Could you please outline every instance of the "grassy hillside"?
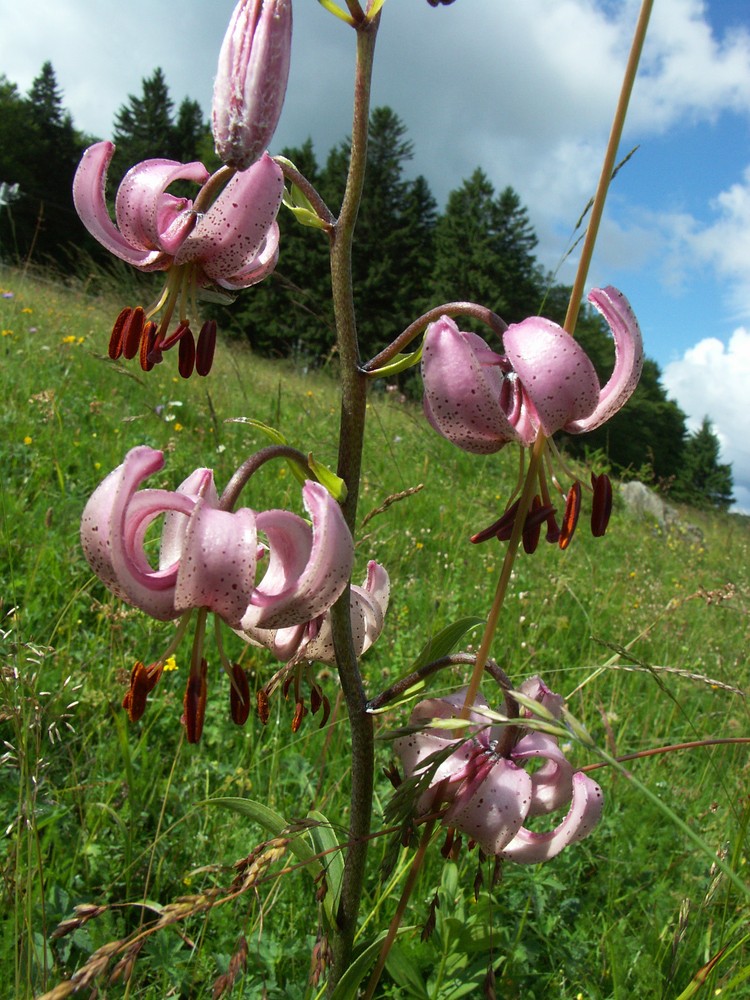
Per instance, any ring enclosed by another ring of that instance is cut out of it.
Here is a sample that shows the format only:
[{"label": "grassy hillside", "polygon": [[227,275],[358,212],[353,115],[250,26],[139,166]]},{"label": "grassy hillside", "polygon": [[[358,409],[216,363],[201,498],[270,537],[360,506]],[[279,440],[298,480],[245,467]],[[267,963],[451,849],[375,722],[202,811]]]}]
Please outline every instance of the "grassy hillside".
[{"label": "grassy hillside", "polygon": [[[212,466],[220,488],[243,459],[268,440],[235,417],[257,418],[283,431],[290,443],[334,464],[338,397],[330,376],[256,358],[243,345],[223,343],[209,379],[180,380],[173,357],[147,375],[103,358],[117,305],[1,270],[0,551],[2,810],[4,834],[0,997],[28,998],[52,989],[106,942],[122,937],[170,900],[232,882],[231,865],[267,836],[252,821],[206,803],[221,796],[252,797],[292,821],[315,809],[340,824],[347,808],[347,743],[335,678],[328,669],[316,672],[335,709],[322,731],[309,716],[295,735],[290,730],[294,704],[276,695],[266,727],[254,716],[239,730],[228,720],[228,683],[213,659],[206,728],[200,746],[186,746],[179,721],[189,639],[152,697],[142,721],[130,726],[120,706],[132,663],[157,659],[174,632],[116,601],[91,574],[79,548],[78,523],[85,499],[133,445],[145,443],[168,452],[166,466],[153,485],[173,488],[199,465]],[[379,996],[435,998],[480,996],[488,965],[495,968],[497,996],[532,998],[750,996],[749,901],[711,861],[716,854],[747,885],[748,746],[724,744],[636,760],[626,773],[596,771],[606,797],[605,817],[592,837],[540,868],[505,867],[500,886],[475,893],[476,851],[445,862],[438,853],[423,873],[406,921],[413,928],[394,951]],[[548,545],[518,562],[493,653],[514,680],[539,672],[611,755],[685,741],[750,735],[745,690],[749,687],[750,529],[745,518],[680,511],[686,528],[665,533],[625,512],[618,501],[606,538],[594,539],[581,529],[567,552]],[[374,557],[388,568],[394,585],[386,630],[365,661],[372,695],[403,673],[432,634],[460,616],[487,614],[503,552],[497,543],[473,547],[467,537],[496,518],[516,476],[515,455],[469,457],[435,435],[416,408],[377,388],[372,392],[361,520],[395,494],[420,488],[367,521],[358,538],[358,565]],[[144,944],[130,985],[100,983],[101,997],[207,997],[245,934],[249,952],[232,997],[317,997],[307,978],[317,919],[314,885],[302,870],[269,879],[253,892],[160,932]],[[254,508],[301,505],[297,483],[276,463],[255,476],[241,502]],[[252,668],[260,686],[276,668],[268,656],[227,634],[228,656]],[[401,888],[386,876],[371,888],[370,932],[392,913]],[[84,902],[108,907],[72,934],[52,940],[52,929]],[[434,934],[423,943],[419,936],[436,890],[441,902]],[[406,723],[406,705],[382,716],[381,732]],[[373,840],[373,858],[386,854],[389,837]],[[442,673],[429,689],[436,694],[453,683]],[[579,748],[571,752],[580,765],[598,759]],[[384,778],[379,787],[381,810],[391,791]],[[385,740],[379,756],[384,767],[393,755]]]}]

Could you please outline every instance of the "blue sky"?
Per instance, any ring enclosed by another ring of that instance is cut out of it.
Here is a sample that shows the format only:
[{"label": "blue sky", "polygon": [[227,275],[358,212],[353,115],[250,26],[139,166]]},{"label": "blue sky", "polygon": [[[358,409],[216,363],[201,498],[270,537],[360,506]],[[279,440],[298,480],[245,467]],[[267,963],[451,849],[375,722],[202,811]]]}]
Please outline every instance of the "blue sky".
[{"label": "blue sky", "polygon": [[[640,149],[615,181],[589,283],[617,285],[628,295],[641,322],[648,354],[660,363],[668,389],[696,426],[705,414],[713,420],[727,461],[733,461],[737,498],[750,512],[750,416],[744,406],[750,374],[750,5],[744,0],[657,0],[622,150]],[[390,104],[405,121],[415,146],[414,173],[424,173],[439,200],[481,165],[498,190],[510,183],[518,190],[540,238],[538,253],[544,266],[555,267],[572,226],[594,188],[638,8],[636,0],[464,0],[434,10],[425,0],[386,0],[374,80],[374,103]],[[102,137],[109,136],[115,111],[157,64],[163,67],[175,101],[187,95],[201,102],[208,114],[217,52],[233,3],[229,0],[130,0],[29,0],[5,10],[0,38],[0,70],[25,91],[45,59],[52,61],[76,126]],[[273,149],[312,137],[320,158],[349,131],[353,33],[311,0],[294,0],[295,36],[290,91]],[[574,259],[561,270],[561,280],[571,280]]]}]

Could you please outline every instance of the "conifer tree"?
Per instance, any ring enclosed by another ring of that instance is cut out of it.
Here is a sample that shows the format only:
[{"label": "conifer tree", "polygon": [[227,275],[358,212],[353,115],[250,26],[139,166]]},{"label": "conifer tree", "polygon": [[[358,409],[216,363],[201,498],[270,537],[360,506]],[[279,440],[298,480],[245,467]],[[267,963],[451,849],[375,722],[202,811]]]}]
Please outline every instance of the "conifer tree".
[{"label": "conifer tree", "polygon": [[533,252],[538,240],[518,194],[508,186],[497,196],[490,180],[483,170],[477,168],[469,179],[449,194],[446,208],[435,229],[434,295],[444,299],[466,299],[487,305],[509,322],[516,322],[538,311],[542,296],[542,281]]},{"label": "conifer tree", "polygon": [[705,415],[700,428],[688,436],[684,450],[680,469],[671,492],[672,497],[700,508],[715,508],[726,511],[734,501],[731,464],[720,463],[720,443],[713,429],[709,418]]},{"label": "conifer tree", "polygon": [[133,165],[145,159],[158,158],[174,158],[175,134],[173,113],[174,107],[162,69],[157,67],[151,76],[143,79],[141,97],[129,95],[127,103],[122,105],[115,116],[113,138],[117,148],[111,173],[113,182]]}]

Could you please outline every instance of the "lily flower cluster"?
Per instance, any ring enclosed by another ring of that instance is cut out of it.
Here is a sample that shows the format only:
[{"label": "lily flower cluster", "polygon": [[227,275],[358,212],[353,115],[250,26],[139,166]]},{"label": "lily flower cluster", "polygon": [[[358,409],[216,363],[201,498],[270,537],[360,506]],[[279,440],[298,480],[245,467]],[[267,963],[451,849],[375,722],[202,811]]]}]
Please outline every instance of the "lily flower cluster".
[{"label": "lily flower cluster", "polygon": [[[567,846],[586,837],[599,821],[604,803],[600,786],[586,775],[573,769],[553,736],[523,726],[489,725],[486,700],[478,694],[469,717],[470,738],[457,740],[455,728],[440,729],[439,720],[457,719],[465,701],[466,688],[446,697],[419,702],[411,715],[410,725],[420,729],[394,742],[407,778],[423,776],[428,787],[419,795],[415,810],[418,819],[440,811],[442,823],[465,834],[487,854],[528,865],[552,859]],[[518,692],[539,703],[549,713],[559,719],[563,700],[535,676],[522,683]],[[554,812],[568,805],[567,815],[552,831],[533,831],[524,825],[527,819]],[[541,759],[545,762],[534,771],[525,768]],[[523,709],[520,717],[531,718],[531,711]]]},{"label": "lily flower cluster", "polygon": [[[168,159],[148,159],[132,167],[122,180],[115,199],[115,223],[110,217],[105,198],[107,173],[115,148],[110,142],[98,142],[85,151],[73,181],[74,205],[85,227],[109,252],[140,270],[167,272],[165,287],[150,306],[125,307],[116,319],[110,339],[109,355],[112,359],[137,357],[146,372],[162,360],[164,351],[178,344],[178,365],[181,376],[206,375],[212,366],[216,337],[215,320],[200,321],[196,300],[199,293],[230,299],[236,292],[260,282],[274,270],[278,258],[279,232],[276,219],[282,200],[284,181],[281,169],[264,151],[276,128],[284,100],[289,69],[292,23],[291,0],[240,0],[222,45],[215,84],[212,119],[217,152],[227,165],[212,175],[201,162],[182,163]],[[179,181],[201,185],[194,200],[169,193],[169,187]],[[192,330],[200,324],[197,343]]]},{"label": "lily flower cluster", "polygon": [[[422,365],[425,416],[436,431],[466,452],[481,454],[496,452],[511,441],[530,448],[542,434],[547,440],[559,430],[574,435],[593,430],[611,418],[628,400],[637,386],[643,363],[643,346],[639,325],[625,296],[613,287],[592,290],[587,298],[607,321],[613,336],[616,352],[615,366],[609,381],[601,388],[593,363],[575,339],[560,326],[542,317],[532,317],[508,327],[503,335],[504,354],[498,354],[477,334],[461,331],[453,320],[445,316],[428,327],[425,335]],[[536,496],[524,526],[524,543],[528,551],[534,551],[542,523],[547,522],[547,539],[568,546],[580,511],[581,485],[575,482],[567,494],[562,528],[558,528],[543,468]],[[596,535],[604,534],[611,509],[611,487],[606,475],[592,478],[593,497],[592,532]],[[508,540],[517,508],[511,505],[497,522],[473,537],[474,542],[493,537]]]},{"label": "lily flower cluster", "polygon": [[[166,661],[184,635],[193,611],[198,613],[185,705],[184,720],[191,743],[200,738],[205,707],[207,666],[203,653],[206,615],[211,612],[249,642],[268,646],[280,659],[304,658],[334,662],[328,613],[348,584],[354,561],[354,544],[337,503],[320,483],[307,481],[301,495],[311,523],[287,510],[222,509],[210,469],[197,469],[174,491],[139,488],[145,480],[164,466],[163,454],[144,445],[130,450],[122,464],[105,478],[88,501],[82,517],[81,537],[84,553],[92,569],[112,593],[160,621],[180,619],[175,639],[156,662],[146,668],[137,663],[124,704],[133,719],[145,708],[145,696],[156,683]],[[383,567],[371,562],[365,587],[352,589],[351,610],[353,629],[363,652],[379,636],[388,600],[388,577]],[[232,718],[243,723],[248,714],[241,671],[227,661],[217,629],[217,644],[222,664],[232,679],[232,699],[240,695],[241,705],[232,704]],[[152,567],[148,557],[146,537],[150,525],[163,515],[158,564]]]}]

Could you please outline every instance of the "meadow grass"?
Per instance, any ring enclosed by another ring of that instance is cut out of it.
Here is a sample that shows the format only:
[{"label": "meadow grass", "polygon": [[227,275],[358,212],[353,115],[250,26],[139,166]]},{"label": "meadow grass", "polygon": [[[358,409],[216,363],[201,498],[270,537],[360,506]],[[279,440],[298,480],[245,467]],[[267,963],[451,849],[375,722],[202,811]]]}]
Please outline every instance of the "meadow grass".
[{"label": "meadow grass", "polygon": [[[212,664],[206,727],[200,746],[187,746],[179,723],[188,645],[177,653],[177,670],[164,675],[141,722],[131,726],[120,706],[133,661],[157,659],[173,633],[113,598],[91,574],[79,548],[78,525],[85,499],[131,447],[144,443],[166,451],[166,466],[151,485],[173,488],[197,466],[212,466],[220,488],[243,459],[268,440],[238,417],[262,420],[323,462],[335,465],[338,397],[331,375],[256,358],[240,340],[222,342],[211,377],[182,381],[171,358],[147,375],[103,358],[117,303],[2,270],[1,329],[0,481],[2,814],[4,837],[0,997],[31,998],[55,987],[108,941],[122,938],[178,897],[232,882],[232,864],[268,837],[260,827],[207,801],[225,797],[256,799],[291,822],[317,810],[343,831],[348,803],[347,733],[332,671],[315,668],[335,711],[322,731],[310,717],[292,734],[293,701],[276,695],[265,727],[255,716],[240,730],[228,718],[228,682]],[[474,850],[446,862],[435,848],[410,905],[407,932],[393,950],[379,996],[444,999],[480,995],[490,966],[501,998],[750,997],[749,898],[729,876],[747,884],[748,748],[724,745],[676,752],[594,772],[606,795],[605,817],[593,835],[544,867],[505,867],[494,890]],[[493,654],[515,681],[538,672],[568,703],[598,746],[613,756],[683,741],[750,735],[746,703],[750,532],[746,518],[681,510],[681,526],[666,533],[626,512],[618,501],[606,538],[593,540],[582,526],[567,552],[547,545],[517,563]],[[363,665],[372,696],[405,672],[431,635],[461,616],[486,614],[503,554],[500,544],[470,545],[467,537],[496,518],[517,475],[514,455],[472,457],[451,447],[428,427],[417,407],[373,387],[359,521],[395,494],[420,488],[367,521],[359,535],[357,581],[370,557],[387,566],[394,585],[386,629]],[[146,940],[129,984],[99,982],[100,997],[204,997],[229,966],[242,934],[249,945],[232,997],[317,997],[308,981],[318,922],[315,886],[304,870],[276,876],[272,867],[254,892],[168,927]],[[374,839],[363,939],[388,923],[409,854],[397,853],[394,873],[378,875],[378,862],[392,854],[393,838]],[[250,507],[301,506],[299,488],[283,464],[271,464],[254,477],[241,501]],[[226,649],[262,685],[276,668],[264,651],[252,650],[230,633]],[[102,904],[104,912],[63,937],[52,938],[53,929],[83,903]],[[406,705],[381,716],[380,734],[407,722]],[[462,679],[458,671],[433,678],[430,693],[446,691]],[[376,830],[392,789],[384,777],[378,784]],[[436,895],[435,930],[426,941],[419,938]],[[597,761],[595,750],[572,749],[578,765]],[[383,767],[393,758],[387,739],[378,752]]]}]

